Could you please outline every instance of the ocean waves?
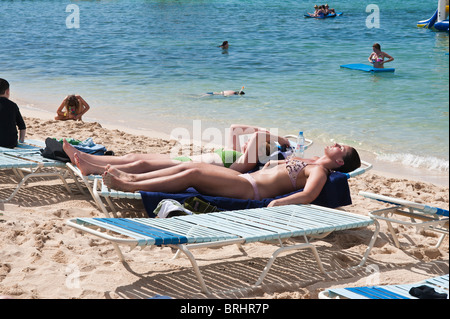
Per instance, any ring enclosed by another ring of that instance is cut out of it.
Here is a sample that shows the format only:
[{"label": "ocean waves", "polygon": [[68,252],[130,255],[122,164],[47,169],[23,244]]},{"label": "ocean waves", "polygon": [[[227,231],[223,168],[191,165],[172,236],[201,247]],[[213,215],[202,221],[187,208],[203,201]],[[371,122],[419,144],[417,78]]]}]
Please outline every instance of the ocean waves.
[{"label": "ocean waves", "polygon": [[441,159],[436,157],[428,156],[421,156],[405,153],[398,153],[396,154],[381,154],[377,156],[377,160],[389,163],[399,163],[405,166],[415,168],[428,170],[437,172],[448,173],[449,171],[449,159]]}]

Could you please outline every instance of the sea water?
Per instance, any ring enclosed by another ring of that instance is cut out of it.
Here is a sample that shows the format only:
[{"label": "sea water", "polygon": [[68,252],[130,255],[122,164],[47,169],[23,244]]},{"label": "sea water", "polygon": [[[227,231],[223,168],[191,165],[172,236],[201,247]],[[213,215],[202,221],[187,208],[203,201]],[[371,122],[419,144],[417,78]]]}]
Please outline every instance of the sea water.
[{"label": "sea water", "polygon": [[[318,143],[343,142],[374,154],[378,161],[429,170],[434,173],[448,175],[449,151],[449,34],[416,27],[417,21],[430,18],[437,8],[437,0],[411,1],[371,1],[349,0],[329,2],[343,16],[327,19],[306,19],[303,14],[313,11],[314,2],[294,0],[158,0],[51,1],[12,0],[0,2],[0,76],[10,81],[13,95],[23,101],[21,107],[34,107],[54,112],[66,95],[77,93],[92,106],[84,118],[102,123],[113,123],[135,128],[150,129],[168,133],[179,127],[189,129],[201,119],[202,128],[214,127],[222,130],[234,122],[278,129],[279,134],[294,134],[303,129],[306,137]],[[389,74],[375,74],[339,68],[341,64],[366,63],[374,42],[380,43],[383,50],[396,59],[385,66],[397,70]],[[210,91],[239,90],[243,87],[246,95],[228,97],[204,95]],[[225,51],[217,47],[225,40],[229,41],[229,49]]]}]

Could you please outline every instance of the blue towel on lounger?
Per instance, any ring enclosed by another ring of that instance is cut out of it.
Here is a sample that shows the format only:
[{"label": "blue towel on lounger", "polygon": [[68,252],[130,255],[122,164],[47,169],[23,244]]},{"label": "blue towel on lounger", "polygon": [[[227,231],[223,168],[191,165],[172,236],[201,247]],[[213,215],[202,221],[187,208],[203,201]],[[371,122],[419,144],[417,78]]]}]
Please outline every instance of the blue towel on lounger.
[{"label": "blue towel on lounger", "polygon": [[[183,203],[188,197],[196,196],[208,202],[222,210],[233,210],[255,208],[266,207],[274,198],[267,198],[260,200],[246,200],[222,197],[205,195],[198,193],[195,189],[191,188],[185,192],[179,193],[145,192],[141,190],[142,199],[147,213],[149,217],[155,217],[153,212],[161,200],[166,199],[173,199]],[[312,204],[333,208],[352,204],[348,183],[348,179],[346,175],[338,172],[332,172],[329,176],[325,185],[318,197]],[[299,190],[285,195],[279,196],[274,199],[281,198],[303,190]]]},{"label": "blue towel on lounger", "polygon": [[91,138],[87,138],[86,140],[79,143],[80,144],[73,145],[75,148],[83,152],[94,155],[103,155],[107,151],[105,146],[98,144],[94,143],[93,139]]}]

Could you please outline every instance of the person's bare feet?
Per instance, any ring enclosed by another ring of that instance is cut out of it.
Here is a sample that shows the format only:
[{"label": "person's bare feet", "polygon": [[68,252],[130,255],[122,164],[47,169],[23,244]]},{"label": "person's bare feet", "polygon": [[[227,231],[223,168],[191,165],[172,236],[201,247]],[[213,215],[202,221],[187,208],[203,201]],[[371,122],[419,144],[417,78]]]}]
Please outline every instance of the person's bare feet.
[{"label": "person's bare feet", "polygon": [[113,175],[118,178],[122,180],[131,182],[136,181],[135,175],[124,172],[108,164],[105,170]]},{"label": "person's bare feet", "polygon": [[87,176],[92,174],[96,175],[97,174],[102,174],[105,170],[105,168],[91,163],[83,159],[83,157],[78,153],[74,153],[74,163],[79,169],[84,176]]},{"label": "person's bare feet", "polygon": [[63,149],[64,151],[70,159],[73,164],[76,164],[74,160],[74,154],[78,153],[79,151],[68,142],[67,141],[66,139],[63,139]]},{"label": "person's bare feet", "polygon": [[112,189],[117,190],[128,192],[133,192],[135,191],[128,182],[124,181],[121,180],[106,170],[102,175],[104,184],[108,186],[108,187]]}]

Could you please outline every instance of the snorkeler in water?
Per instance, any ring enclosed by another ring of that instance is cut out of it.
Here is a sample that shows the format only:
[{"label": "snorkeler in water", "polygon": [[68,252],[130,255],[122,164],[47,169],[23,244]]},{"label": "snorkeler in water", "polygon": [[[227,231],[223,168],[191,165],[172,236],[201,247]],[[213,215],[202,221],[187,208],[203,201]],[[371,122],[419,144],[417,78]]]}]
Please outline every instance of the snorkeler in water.
[{"label": "snorkeler in water", "polygon": [[228,96],[239,95],[243,95],[246,93],[243,91],[244,87],[242,87],[241,90],[237,91],[231,90],[227,90],[219,92],[209,92],[205,94],[207,95],[217,95]]}]

